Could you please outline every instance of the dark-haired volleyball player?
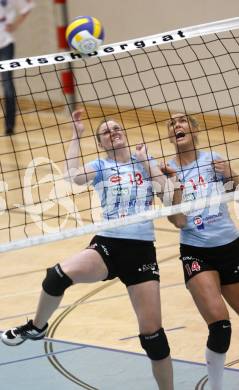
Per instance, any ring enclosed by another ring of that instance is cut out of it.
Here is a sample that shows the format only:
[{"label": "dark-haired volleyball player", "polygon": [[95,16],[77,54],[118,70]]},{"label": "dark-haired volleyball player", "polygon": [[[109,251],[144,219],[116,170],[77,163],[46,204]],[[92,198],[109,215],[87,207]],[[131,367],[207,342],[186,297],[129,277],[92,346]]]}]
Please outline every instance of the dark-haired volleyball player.
[{"label": "dark-haired volleyball player", "polygon": [[[47,270],[47,274],[43,282],[43,287],[35,318],[25,325],[7,330],[2,335],[2,341],[8,345],[19,345],[27,339],[37,340],[44,337],[47,329],[47,321],[59,305],[66,289],[73,284],[80,283],[88,283],[111,279],[118,277],[125,285],[138,320],[141,343],[152,363],[153,373],[158,385],[161,390],[173,390],[173,376],[169,345],[162,324],[160,303],[159,280],[159,273],[154,244],[154,230],[152,221],[144,222],[103,231],[93,238],[89,246],[81,252]],[[131,156],[124,131],[119,123],[112,119],[103,122],[98,126],[97,135],[99,146],[106,151],[106,158],[98,159],[79,168],[79,140],[84,130],[81,118],[81,109],[73,114],[74,123],[73,136],[68,152],[67,161],[67,175],[80,185],[90,182],[94,185],[100,196],[104,217],[110,220],[126,215],[133,215],[139,210],[148,210],[152,204],[153,190],[150,175],[154,176],[164,187],[166,178],[162,173],[154,160],[148,161],[145,146],[141,145],[136,148],[136,153]],[[180,214],[171,218],[171,222],[181,228],[186,220],[184,215]],[[176,195],[174,201],[181,202],[180,196]]]},{"label": "dark-haired volleyball player", "polygon": [[[208,326],[209,332],[206,350],[206,358],[209,382],[212,390],[223,390],[223,372],[226,353],[230,345],[231,331],[231,325],[225,301],[239,314],[239,233],[230,217],[226,203],[219,206],[212,207],[190,214],[187,218],[187,224],[181,231],[180,257],[182,261],[186,285],[190,292],[198,309]],[[192,200],[200,197],[204,197],[222,191],[225,184],[235,188],[239,182],[239,178],[230,168],[229,163],[224,161],[216,152],[195,151],[195,145],[197,141],[197,134],[199,127],[195,118],[180,113],[172,116],[171,120],[167,123],[170,140],[174,145],[176,150],[175,159],[169,162],[169,166],[175,170],[183,188],[183,201]]]}]

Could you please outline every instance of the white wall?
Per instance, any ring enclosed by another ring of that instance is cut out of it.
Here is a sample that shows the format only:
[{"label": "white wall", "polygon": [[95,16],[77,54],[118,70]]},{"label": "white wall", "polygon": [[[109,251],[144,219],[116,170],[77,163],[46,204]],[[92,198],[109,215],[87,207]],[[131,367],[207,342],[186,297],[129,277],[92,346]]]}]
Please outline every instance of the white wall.
[{"label": "white wall", "polygon": [[[103,0],[99,1],[93,0],[82,1],[76,0],[68,0],[69,17],[72,19],[79,15],[91,15],[100,19],[104,26],[106,34],[105,44],[144,36],[164,32],[178,28],[239,16],[239,0],[234,0],[227,1],[223,0],[181,0],[180,2],[175,0],[168,1],[150,0]],[[35,0],[36,6],[26,22],[19,30],[16,35],[17,43],[17,56],[35,55],[51,53],[57,50],[55,21],[56,23],[56,15],[53,0]]]},{"label": "white wall", "polygon": [[156,0],[103,0],[99,1],[93,0],[89,0],[86,2],[81,2],[79,7],[79,0],[68,0],[70,15],[75,16],[79,14],[92,15],[97,17],[102,20],[106,31],[106,38],[107,42],[114,42],[127,39],[134,38],[166,31],[177,28],[228,18],[239,16],[239,0],[229,0],[228,2],[224,0],[183,0],[179,1],[173,0],[164,1]]},{"label": "white wall", "polygon": [[16,43],[16,57],[21,57],[44,54],[55,52],[57,47],[56,38],[56,32],[53,0],[34,0],[35,4],[35,7],[28,16],[24,22],[15,33]]}]

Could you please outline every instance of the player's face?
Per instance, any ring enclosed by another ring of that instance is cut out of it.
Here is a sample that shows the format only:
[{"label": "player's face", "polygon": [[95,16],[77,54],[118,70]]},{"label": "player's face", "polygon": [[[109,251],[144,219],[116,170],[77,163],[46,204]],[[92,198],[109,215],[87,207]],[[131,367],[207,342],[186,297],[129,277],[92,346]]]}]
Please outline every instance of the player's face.
[{"label": "player's face", "polygon": [[170,140],[171,144],[172,143],[178,148],[184,148],[189,146],[192,147],[194,146],[196,140],[194,130],[190,121],[186,115],[181,113],[177,113],[177,114],[172,115],[171,119],[168,122],[168,128]]},{"label": "player's face", "polygon": [[100,146],[106,150],[118,149],[123,147],[126,146],[126,140],[124,132],[120,124],[112,120],[111,120],[102,124],[99,129],[98,133],[100,140]]}]

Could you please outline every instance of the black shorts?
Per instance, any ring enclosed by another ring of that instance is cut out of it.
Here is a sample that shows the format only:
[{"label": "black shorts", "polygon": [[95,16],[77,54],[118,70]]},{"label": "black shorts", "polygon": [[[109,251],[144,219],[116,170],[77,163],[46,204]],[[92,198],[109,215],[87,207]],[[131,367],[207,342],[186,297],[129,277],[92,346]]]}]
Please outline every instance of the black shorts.
[{"label": "black shorts", "polygon": [[87,249],[94,249],[101,255],[108,269],[108,277],[104,280],[109,280],[118,277],[127,286],[136,284],[151,280],[155,280],[159,281],[159,270],[156,258],[156,250],[153,242],[149,241],[105,237],[96,235],[91,241]]},{"label": "black shorts", "polygon": [[220,277],[221,285],[233,284],[239,282],[239,238],[230,243],[222,246],[205,248],[203,247],[196,247],[188,245],[182,244],[180,246],[180,259],[182,260],[184,273],[185,283],[194,276],[202,272],[207,271],[211,271],[213,270],[218,272]]}]

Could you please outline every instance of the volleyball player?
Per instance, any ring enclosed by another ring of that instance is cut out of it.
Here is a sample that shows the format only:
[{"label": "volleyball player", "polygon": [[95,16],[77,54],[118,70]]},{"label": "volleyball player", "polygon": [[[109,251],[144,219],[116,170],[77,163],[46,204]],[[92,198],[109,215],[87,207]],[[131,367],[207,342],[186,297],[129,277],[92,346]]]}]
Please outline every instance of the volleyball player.
[{"label": "volleyball player", "polygon": [[[23,23],[33,7],[33,0],[1,0],[0,3],[0,61],[9,60],[14,58],[15,45],[14,40],[14,33],[21,24]],[[5,134],[10,135],[14,134],[15,120],[16,109],[15,96],[15,90],[13,80],[13,72],[9,71],[10,72],[2,72],[2,84],[4,92],[6,117],[5,122]]]},{"label": "volleyball player", "polygon": [[[73,284],[80,283],[88,283],[111,279],[119,277],[126,287],[139,324],[139,338],[142,346],[151,360],[153,373],[159,388],[163,390],[173,390],[173,373],[169,345],[162,324],[160,302],[159,279],[159,272],[154,244],[154,231],[152,221],[145,221],[137,224],[119,227],[109,230],[105,229],[93,238],[87,248],[48,270],[42,285],[43,287],[35,318],[25,325],[7,330],[2,335],[2,341],[8,345],[18,345],[28,339],[38,340],[44,337],[47,329],[47,321],[59,305],[66,289]],[[73,115],[74,124],[72,141],[69,147],[66,165],[66,178],[72,180],[79,185],[91,182],[100,195],[104,218],[110,220],[128,215],[133,215],[138,210],[146,210],[150,208],[153,200],[153,189],[150,174],[164,189],[166,179],[153,159],[148,159],[145,145],[137,145],[135,155],[131,155],[124,131],[120,124],[112,119],[102,122],[99,126],[96,134],[99,146],[105,150],[106,158],[98,159],[79,168],[80,139],[84,130],[84,126],[81,119],[82,111],[78,110]],[[170,220],[180,227],[185,223],[185,216],[179,214]],[[175,196],[174,202],[180,201],[179,197]]]},{"label": "volleyball player", "polygon": [[[180,252],[186,284],[200,313],[208,326],[209,332],[206,349],[206,358],[209,382],[212,390],[223,390],[223,376],[224,364],[231,337],[231,325],[225,300],[237,314],[239,311],[239,234],[229,214],[227,205],[221,204],[215,208],[207,208],[190,214],[187,218],[187,224],[181,229]],[[183,201],[209,196],[225,189],[234,189],[239,183],[239,178],[230,168],[229,162],[223,161],[221,156],[214,152],[196,151],[195,147],[199,130],[199,126],[195,118],[181,113],[172,116],[171,120],[167,123],[170,140],[175,146],[176,157],[167,164],[176,171],[183,190]],[[161,168],[167,171],[167,166]]]}]

